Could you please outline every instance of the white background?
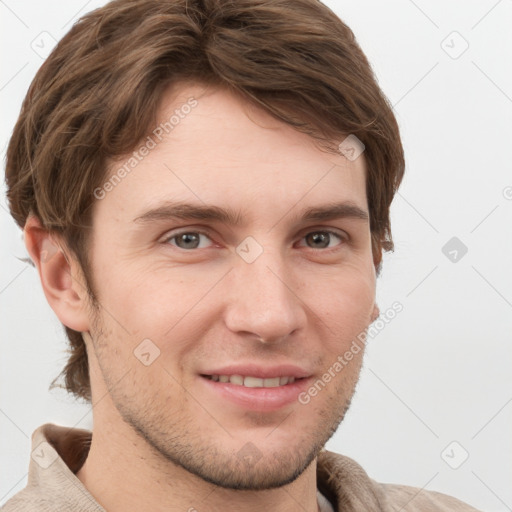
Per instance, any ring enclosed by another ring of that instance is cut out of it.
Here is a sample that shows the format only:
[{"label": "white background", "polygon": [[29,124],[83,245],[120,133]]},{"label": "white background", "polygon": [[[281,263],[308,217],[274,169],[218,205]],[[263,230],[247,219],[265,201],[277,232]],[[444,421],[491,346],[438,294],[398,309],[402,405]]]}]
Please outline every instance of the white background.
[{"label": "white background", "polygon": [[[407,163],[405,180],[391,207],[395,252],[385,256],[382,276],[378,282],[378,303],[382,313],[398,300],[404,309],[370,341],[362,375],[350,412],[327,448],[353,457],[377,481],[407,484],[453,495],[484,511],[512,511],[512,186],[511,146],[512,136],[512,1],[332,0],[326,3],[351,27],[374,68],[380,84],[393,105],[401,128]],[[35,269],[16,258],[26,256],[20,232],[9,215],[3,186],[0,201],[1,245],[0,290],[0,505],[26,484],[31,432],[46,421],[91,429],[92,421],[90,407],[74,403],[64,392],[46,390],[66,361],[64,331],[44,298]],[[105,2],[91,1],[44,2],[4,0],[0,3],[1,71],[0,80],[2,170],[5,148],[28,86],[44,59],[34,51],[35,43],[47,47],[64,35],[79,16]],[[441,249],[454,236],[469,249],[453,263]],[[452,469],[440,455],[452,441],[446,457],[455,466],[467,450],[469,457],[458,469]]]}]

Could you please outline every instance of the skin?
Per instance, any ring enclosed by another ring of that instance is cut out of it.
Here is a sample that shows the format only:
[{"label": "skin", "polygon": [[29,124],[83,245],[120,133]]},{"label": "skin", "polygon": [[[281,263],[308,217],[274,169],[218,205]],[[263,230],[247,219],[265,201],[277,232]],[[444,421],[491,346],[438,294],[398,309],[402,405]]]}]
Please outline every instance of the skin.
[{"label": "skin", "polygon": [[[274,411],[251,411],[232,403],[207,388],[198,373],[230,364],[255,362],[264,367],[288,362],[309,370],[314,383],[323,374],[379,314],[375,301],[376,279],[368,220],[349,218],[304,223],[296,218],[304,208],[348,200],[367,212],[364,153],[354,161],[321,151],[310,137],[296,131],[222,89],[208,89],[189,83],[167,90],[157,116],[164,121],[192,95],[199,103],[123,180],[94,205],[91,251],[92,273],[98,306],[88,299],[79,265],[59,239],[47,233],[32,216],[24,229],[27,248],[38,269],[46,298],[62,323],[84,333],[89,359],[93,405],[94,432],[89,456],[77,475],[98,502],[110,512],[131,510],[180,511],[297,511],[316,511],[316,456],[342,420],[359,377],[363,350],[308,404],[294,402]],[[218,221],[163,219],[140,225],[132,220],[163,199],[212,204],[239,211],[244,223],[234,227]],[[150,339],[160,349],[160,356],[147,367],[133,354],[143,339]],[[263,247],[262,255],[249,264],[234,250],[249,235]],[[245,464],[238,453],[250,441],[261,456],[256,463]],[[175,237],[178,232],[201,233],[199,248],[189,248]],[[310,235],[327,230],[336,231],[322,246]],[[112,162],[110,175],[126,161]]]}]

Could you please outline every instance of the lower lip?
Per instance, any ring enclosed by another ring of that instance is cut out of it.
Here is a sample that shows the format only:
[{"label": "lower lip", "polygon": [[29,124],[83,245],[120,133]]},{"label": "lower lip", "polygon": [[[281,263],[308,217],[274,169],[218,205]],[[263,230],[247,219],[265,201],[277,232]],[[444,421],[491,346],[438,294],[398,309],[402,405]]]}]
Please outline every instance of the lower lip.
[{"label": "lower lip", "polygon": [[298,401],[298,395],[308,387],[311,378],[305,378],[297,380],[293,383],[271,388],[258,387],[257,389],[229,383],[223,383],[199,376],[199,379],[212,391],[223,398],[245,409],[263,412],[278,410],[290,404]]}]

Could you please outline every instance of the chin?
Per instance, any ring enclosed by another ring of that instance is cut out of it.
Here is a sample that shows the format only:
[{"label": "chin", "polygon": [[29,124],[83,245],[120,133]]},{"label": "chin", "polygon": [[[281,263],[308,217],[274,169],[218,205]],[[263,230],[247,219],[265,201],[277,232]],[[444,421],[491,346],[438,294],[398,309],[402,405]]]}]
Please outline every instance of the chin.
[{"label": "chin", "polygon": [[205,464],[195,464],[191,461],[180,465],[189,472],[206,481],[222,488],[234,490],[256,491],[267,490],[282,487],[295,481],[311,464],[318,454],[322,447],[316,447],[305,454],[289,453],[259,454],[255,452],[251,455],[236,455],[227,459],[223,456],[214,455],[214,459]]}]

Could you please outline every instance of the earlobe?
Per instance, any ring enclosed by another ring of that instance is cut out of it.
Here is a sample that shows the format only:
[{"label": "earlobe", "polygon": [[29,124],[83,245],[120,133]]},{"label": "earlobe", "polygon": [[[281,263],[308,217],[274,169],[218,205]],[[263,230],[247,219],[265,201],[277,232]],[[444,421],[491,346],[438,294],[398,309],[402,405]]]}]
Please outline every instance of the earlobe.
[{"label": "earlobe", "polygon": [[47,231],[35,216],[30,216],[27,220],[24,230],[24,239],[27,250],[39,274],[44,293],[49,304],[63,324],[71,329],[82,332],[89,329],[87,310],[87,291],[84,284],[79,281],[79,268],[78,263],[66,254],[61,242],[56,235]]}]

